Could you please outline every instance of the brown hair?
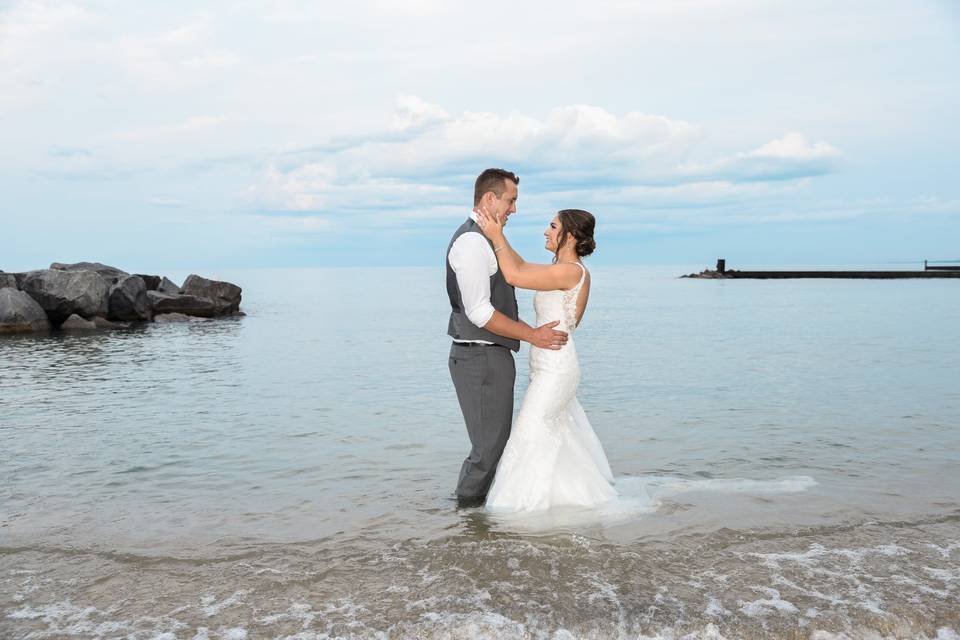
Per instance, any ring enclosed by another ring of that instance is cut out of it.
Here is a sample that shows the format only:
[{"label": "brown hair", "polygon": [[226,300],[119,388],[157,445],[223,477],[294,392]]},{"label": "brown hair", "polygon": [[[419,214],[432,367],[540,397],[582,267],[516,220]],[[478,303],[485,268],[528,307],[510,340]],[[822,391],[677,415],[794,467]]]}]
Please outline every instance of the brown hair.
[{"label": "brown hair", "polygon": [[558,217],[561,224],[561,233],[557,248],[557,254],[567,241],[569,233],[575,242],[575,251],[578,257],[584,257],[589,255],[595,250],[596,244],[594,239],[595,219],[593,215],[585,210],[575,209],[566,209],[558,212]]},{"label": "brown hair", "polygon": [[477,178],[475,183],[474,202],[474,206],[477,206],[486,192],[493,192],[499,199],[506,189],[506,180],[510,180],[517,185],[519,184],[519,177],[512,172],[496,168],[491,168],[483,171]]}]

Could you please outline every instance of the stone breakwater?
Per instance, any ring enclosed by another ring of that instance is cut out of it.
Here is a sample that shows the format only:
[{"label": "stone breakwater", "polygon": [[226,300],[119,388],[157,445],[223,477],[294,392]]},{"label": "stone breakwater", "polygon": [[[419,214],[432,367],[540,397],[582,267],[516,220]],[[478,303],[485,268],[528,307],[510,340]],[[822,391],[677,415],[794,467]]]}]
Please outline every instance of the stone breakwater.
[{"label": "stone breakwater", "polygon": [[155,275],[131,274],[117,268],[98,263],[81,262],[72,264],[54,263],[47,269],[15,273],[0,272],[0,333],[43,332],[41,331],[127,328],[134,323],[184,321],[192,318],[210,318],[242,314],[239,308],[242,289],[234,284],[191,275],[179,286],[165,277]]}]

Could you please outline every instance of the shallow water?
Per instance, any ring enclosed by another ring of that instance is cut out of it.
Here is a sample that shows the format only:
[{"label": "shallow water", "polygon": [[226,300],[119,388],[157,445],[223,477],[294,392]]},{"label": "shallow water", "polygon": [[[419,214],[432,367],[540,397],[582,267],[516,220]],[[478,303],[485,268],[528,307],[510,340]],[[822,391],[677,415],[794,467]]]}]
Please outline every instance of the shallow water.
[{"label": "shallow water", "polygon": [[[468,443],[447,371],[446,312],[441,273],[433,269],[258,270],[217,274],[243,285],[246,317],[109,332],[0,339],[0,638],[462,637],[843,637],[955,637],[960,628],[960,342],[950,336],[960,311],[960,281],[699,281],[674,278],[695,268],[670,268],[595,268],[591,306],[577,338],[583,373],[579,397],[606,449],[625,500],[601,512],[557,512],[540,519],[507,520],[453,507],[452,488]],[[526,349],[518,357],[518,392],[526,385]],[[530,318],[531,296],[522,294],[520,311]]]}]

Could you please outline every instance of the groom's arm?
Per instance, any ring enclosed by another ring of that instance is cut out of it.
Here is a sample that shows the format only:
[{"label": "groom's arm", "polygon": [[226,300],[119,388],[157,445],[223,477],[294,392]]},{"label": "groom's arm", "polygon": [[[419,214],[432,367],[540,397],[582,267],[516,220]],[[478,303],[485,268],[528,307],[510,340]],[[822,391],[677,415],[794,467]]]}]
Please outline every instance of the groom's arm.
[{"label": "groom's arm", "polygon": [[559,322],[552,322],[535,329],[521,321],[515,321],[495,310],[490,301],[490,278],[498,269],[496,257],[486,240],[480,233],[464,233],[454,242],[449,254],[450,263],[455,273],[461,294],[465,314],[472,323],[494,333],[505,337],[522,340],[541,348],[559,349],[567,342],[567,334],[553,329]]},{"label": "groom's arm", "polygon": [[456,277],[464,313],[475,326],[482,327],[490,320],[495,311],[491,303],[490,277],[496,272],[497,264],[488,243],[481,234],[474,233],[464,233],[455,241],[450,250],[448,258]]},{"label": "groom's arm", "polygon": [[568,336],[566,332],[558,331],[553,328],[558,325],[559,321],[551,322],[535,329],[522,321],[515,321],[495,309],[490,319],[482,328],[505,337],[522,340],[540,348],[551,349],[560,349],[567,342]]}]

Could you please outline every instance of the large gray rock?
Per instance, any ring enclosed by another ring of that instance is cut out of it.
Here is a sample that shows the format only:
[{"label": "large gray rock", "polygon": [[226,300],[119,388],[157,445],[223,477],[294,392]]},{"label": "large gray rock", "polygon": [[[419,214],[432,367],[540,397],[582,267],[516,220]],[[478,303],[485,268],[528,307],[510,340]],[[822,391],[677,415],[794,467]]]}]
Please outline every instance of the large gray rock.
[{"label": "large gray rock", "polygon": [[140,321],[150,320],[151,315],[151,308],[147,296],[147,289],[144,280],[137,275],[122,277],[119,282],[110,288],[108,300],[108,316],[109,320]]},{"label": "large gray rock", "polygon": [[223,315],[236,312],[240,307],[242,288],[228,282],[211,280],[192,274],[184,282],[182,289],[184,295],[204,297],[214,301],[217,315]]},{"label": "large gray rock", "polygon": [[60,325],[60,329],[68,331],[73,330],[93,330],[98,328],[96,322],[93,320],[88,320],[76,314],[72,314]]},{"label": "large gray rock", "polygon": [[130,324],[129,322],[114,322],[100,316],[96,316],[91,319],[92,321],[98,329],[122,329],[129,328]]},{"label": "large gray rock", "polygon": [[155,291],[148,291],[147,296],[154,314],[160,314],[179,313],[192,316],[211,317],[218,315],[217,306],[214,301],[208,298],[190,295],[168,295]]},{"label": "large gray rock", "polygon": [[156,289],[159,292],[168,295],[180,295],[182,292],[181,288],[173,282],[165,277],[164,276]]},{"label": "large gray rock", "polygon": [[17,282],[17,287],[21,290],[23,290],[25,281],[29,278],[34,276],[38,274],[44,274],[48,272],[48,270],[33,270],[14,274]]},{"label": "large gray rock", "polygon": [[4,288],[8,287],[17,289],[21,289],[21,283],[26,274],[23,272],[6,272],[0,271],[0,288]]},{"label": "large gray rock", "polygon": [[161,282],[161,277],[156,275],[136,274],[132,274],[138,276],[144,280],[146,287],[147,291],[152,291],[157,290]]},{"label": "large gray rock", "polygon": [[45,331],[51,328],[46,314],[37,302],[26,293],[11,287],[0,288],[0,333],[17,333],[24,332]]},{"label": "large gray rock", "polygon": [[97,272],[89,270],[72,271],[51,269],[25,273],[20,288],[40,304],[53,324],[58,325],[74,313],[84,317],[107,316],[108,310],[109,284]]},{"label": "large gray rock", "polygon": [[67,271],[93,271],[108,280],[109,284],[116,284],[120,278],[129,274],[123,270],[97,262],[61,263],[54,262],[50,266],[50,270]]},{"label": "large gray rock", "polygon": [[191,317],[181,313],[168,313],[164,314],[161,314],[154,316],[154,322],[159,323],[165,323],[186,322],[190,321]]}]

